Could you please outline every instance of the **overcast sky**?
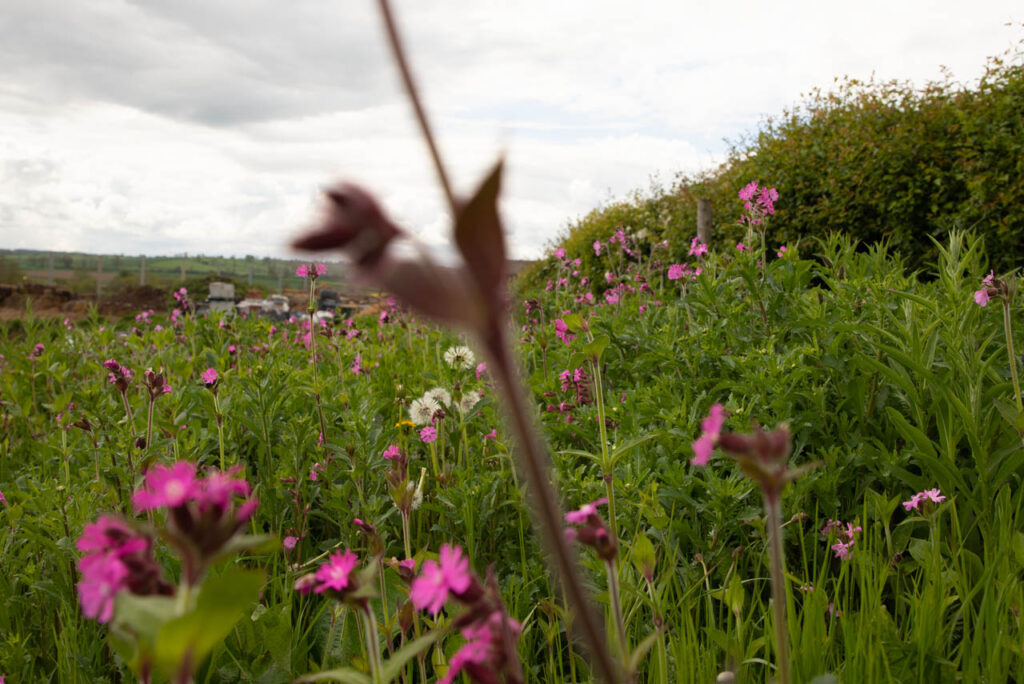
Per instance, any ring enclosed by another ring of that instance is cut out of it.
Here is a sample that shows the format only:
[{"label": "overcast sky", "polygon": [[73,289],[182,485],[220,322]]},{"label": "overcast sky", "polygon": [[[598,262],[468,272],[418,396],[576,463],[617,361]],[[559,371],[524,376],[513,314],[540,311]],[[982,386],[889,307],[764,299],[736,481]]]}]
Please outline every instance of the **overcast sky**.
[{"label": "overcast sky", "polygon": [[[0,247],[134,254],[180,253],[286,255],[286,242],[314,216],[320,187],[340,178],[358,181],[379,195],[394,218],[430,246],[445,247],[450,221],[388,53],[374,2],[364,0],[0,0]],[[1024,4],[1020,0],[808,2],[452,2],[396,1],[397,17],[457,190],[467,192],[501,152],[508,159],[503,212],[514,257],[534,258],[575,218],[658,177],[668,185],[677,172],[711,168],[723,159],[728,146],[817,86],[828,90],[837,76],[897,78],[923,83],[949,68],[957,81],[969,83],[982,73],[987,56],[1002,54],[1023,36]]]}]

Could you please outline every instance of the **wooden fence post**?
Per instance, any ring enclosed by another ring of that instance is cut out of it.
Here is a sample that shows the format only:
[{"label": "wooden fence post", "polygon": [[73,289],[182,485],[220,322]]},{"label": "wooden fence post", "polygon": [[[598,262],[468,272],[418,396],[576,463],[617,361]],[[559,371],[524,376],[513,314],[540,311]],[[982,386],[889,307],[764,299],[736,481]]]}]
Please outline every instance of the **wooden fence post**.
[{"label": "wooden fence post", "polygon": [[701,242],[705,244],[709,244],[711,239],[712,219],[712,201],[709,199],[698,199],[697,204],[697,235]]},{"label": "wooden fence post", "polygon": [[146,256],[141,254],[140,261],[140,273],[139,286],[145,286],[146,268]]}]

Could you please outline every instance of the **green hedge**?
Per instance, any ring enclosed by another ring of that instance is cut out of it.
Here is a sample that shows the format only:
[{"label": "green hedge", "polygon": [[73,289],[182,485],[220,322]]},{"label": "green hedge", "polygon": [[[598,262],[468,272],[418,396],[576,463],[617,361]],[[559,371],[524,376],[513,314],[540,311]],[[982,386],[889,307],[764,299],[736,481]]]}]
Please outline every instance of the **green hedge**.
[{"label": "green hedge", "polygon": [[[797,107],[765,122],[757,133],[732,147],[728,160],[718,169],[693,176],[679,176],[670,188],[655,190],[593,212],[572,225],[563,245],[572,256],[592,256],[591,242],[609,237],[619,224],[647,230],[652,240],[669,239],[673,250],[667,258],[682,260],[696,226],[696,198],[711,198],[715,208],[714,236],[718,247],[731,247],[744,231],[735,223],[742,207],[735,194],[751,179],[778,188],[777,213],[768,234],[772,245],[839,231],[865,245],[884,240],[905,257],[910,268],[923,270],[937,255],[929,236],[941,239],[952,228],[968,228],[984,238],[991,264],[996,270],[1010,270],[1024,261],[1024,40],[1015,53],[989,60],[985,75],[972,87],[960,86],[948,79],[916,89],[906,83],[845,80],[831,93],[815,92]],[[526,273],[521,286],[528,289],[547,280],[543,263]]]}]

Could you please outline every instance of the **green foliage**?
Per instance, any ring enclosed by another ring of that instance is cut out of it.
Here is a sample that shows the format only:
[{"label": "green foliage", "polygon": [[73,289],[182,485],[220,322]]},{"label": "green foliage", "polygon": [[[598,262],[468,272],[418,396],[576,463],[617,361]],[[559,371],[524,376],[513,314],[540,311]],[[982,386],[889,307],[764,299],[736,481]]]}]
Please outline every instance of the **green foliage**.
[{"label": "green foliage", "polygon": [[[537,419],[551,448],[559,491],[572,509],[614,490],[623,614],[641,681],[709,682],[728,667],[743,681],[765,681],[774,661],[765,523],[759,494],[731,462],[719,456],[702,470],[688,466],[701,419],[716,401],[728,409],[728,431],[788,422],[795,466],[820,463],[788,488],[783,499],[790,643],[797,682],[832,673],[840,681],[1021,681],[1024,677],[1021,564],[1024,560],[1024,460],[1000,306],[978,307],[971,298],[986,270],[981,241],[957,232],[942,241],[928,279],[918,279],[885,247],[862,248],[835,234],[757,265],[758,254],[714,250],[703,258],[701,277],[668,282],[648,258],[636,263],[652,289],[624,295],[618,306],[580,306],[574,286],[536,293],[542,309],[519,352]],[[389,494],[383,449],[394,443],[408,453],[413,480],[427,468],[423,504],[410,516],[411,553],[422,563],[448,541],[463,546],[480,574],[491,565],[510,614],[524,626],[518,651],[527,681],[589,681],[589,669],[559,591],[545,571],[491,382],[443,363],[443,351],[460,340],[399,313],[388,323],[357,319],[358,336],[322,333],[317,339],[319,377],[314,378],[301,326],[254,319],[182,318],[175,326],[159,313],[154,321],[114,324],[96,319],[68,328],[30,316],[0,330],[0,488],[9,503],[0,506],[0,670],[13,681],[118,681],[138,654],[78,610],[75,540],[102,510],[131,515],[130,494],[138,482],[125,457],[219,463],[214,401],[198,373],[215,366],[228,464],[242,465],[260,503],[249,530],[297,540],[292,550],[252,542],[240,559],[210,578],[196,604],[199,617],[174,617],[166,601],[132,600],[136,634],[147,634],[158,662],[172,663],[185,647],[204,657],[196,681],[291,681],[297,677],[366,682],[364,639],[352,609],[293,591],[294,581],[336,549],[351,548],[367,559],[369,542],[350,522],[356,516],[377,526],[388,556],[404,557],[402,522]],[[420,622],[435,647],[407,633],[403,651],[395,618],[408,587],[386,566],[371,587],[385,667],[421,678],[416,649],[427,647],[426,680],[437,679],[462,641],[444,630],[458,613]],[[454,389],[485,394],[465,419],[445,418],[437,445],[443,473],[435,477],[428,448],[403,421],[409,401],[436,386]],[[156,403],[152,443],[143,454],[131,444],[147,422],[142,389],[130,389],[131,419],[100,364],[111,356],[135,369],[162,369],[175,389]],[[599,428],[597,404],[561,387],[560,371],[589,365],[596,358],[604,410],[607,441]],[[821,530],[829,518],[861,525],[850,560],[837,560]],[[585,547],[580,554],[599,605],[608,608],[603,564]],[[907,511],[900,503],[933,486],[941,489],[947,501],[922,511]],[[578,338],[565,346],[550,331],[564,311]],[[91,430],[57,423],[72,402]],[[622,272],[620,255],[606,252],[594,270]],[[327,424],[325,446],[318,445],[317,382]],[[169,579],[181,573],[174,555],[157,556]],[[1011,329],[1022,340],[1020,301],[1013,303]],[[365,372],[352,374],[356,354]]]}]

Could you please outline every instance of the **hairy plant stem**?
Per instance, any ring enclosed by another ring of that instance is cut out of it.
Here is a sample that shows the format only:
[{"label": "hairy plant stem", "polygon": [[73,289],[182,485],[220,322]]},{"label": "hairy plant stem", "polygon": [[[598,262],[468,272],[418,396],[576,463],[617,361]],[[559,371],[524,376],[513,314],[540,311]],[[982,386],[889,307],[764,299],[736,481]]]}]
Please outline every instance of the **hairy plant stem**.
[{"label": "hairy plant stem", "polygon": [[1005,298],[1002,300],[1003,307],[1004,329],[1007,346],[1008,357],[1015,394],[1015,398],[1017,406],[1019,412],[1024,412],[1024,403],[1022,403],[1022,397],[1016,364],[1014,343],[1011,322],[1011,305],[1009,300]]},{"label": "hairy plant stem", "polygon": [[774,629],[775,633],[777,669],[777,681],[781,684],[790,684],[791,680],[786,623],[786,599],[781,517],[781,497],[779,491],[763,490],[767,521],[767,529],[769,536],[769,548]]},{"label": "hairy plant stem", "polygon": [[494,319],[488,326],[488,334],[483,340],[483,347],[488,350],[495,370],[494,377],[505,398],[508,415],[521,451],[519,465],[523,470],[534,501],[535,525],[550,556],[549,562],[555,569],[563,584],[563,589],[575,614],[591,657],[596,680],[606,682],[619,681],[614,661],[608,653],[603,629],[591,608],[591,599],[580,578],[575,555],[562,533],[563,516],[550,480],[550,457],[538,441],[508,347],[503,325]]},{"label": "hairy plant stem", "polygon": [[[528,411],[528,405],[516,374],[514,360],[508,348],[504,322],[493,314],[481,321],[477,331],[495,366],[495,377],[505,397],[508,411],[522,454],[520,461],[534,498],[537,525],[546,548],[553,558],[550,562],[560,576],[572,607],[576,611],[581,630],[589,648],[597,681],[617,682],[615,663],[608,655],[602,627],[590,607],[590,597],[582,583],[573,551],[564,538],[561,510],[550,482],[550,458],[537,439]],[[378,0],[390,45],[423,135],[428,147],[453,220],[457,218],[459,209],[404,54],[402,44],[387,0]]]}]

